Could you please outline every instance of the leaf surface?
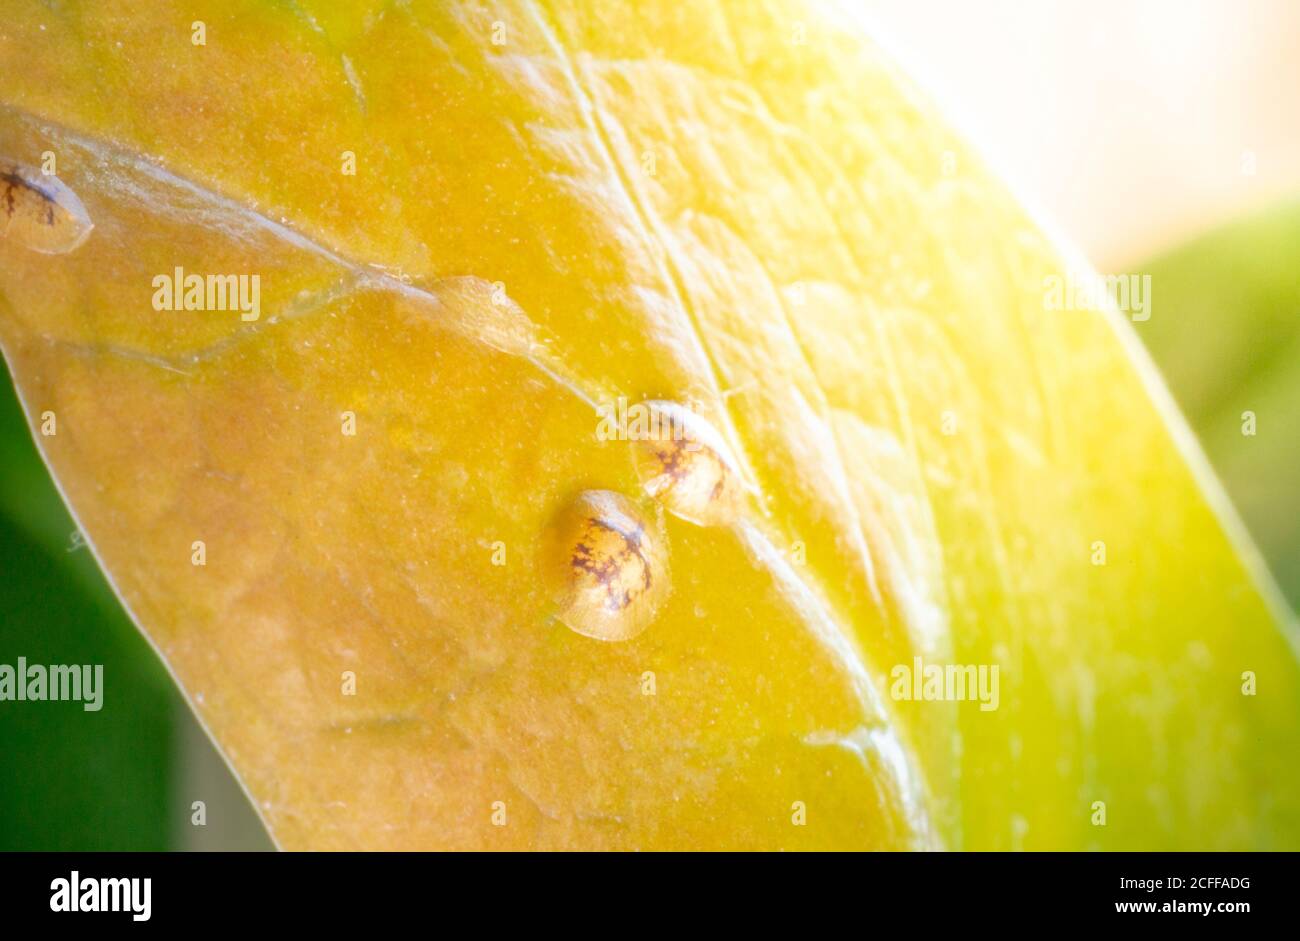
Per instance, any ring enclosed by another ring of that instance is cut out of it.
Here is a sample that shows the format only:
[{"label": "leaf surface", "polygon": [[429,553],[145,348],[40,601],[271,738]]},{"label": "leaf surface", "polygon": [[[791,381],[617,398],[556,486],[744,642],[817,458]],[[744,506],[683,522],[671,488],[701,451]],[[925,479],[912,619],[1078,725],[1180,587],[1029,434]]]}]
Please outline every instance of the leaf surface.
[{"label": "leaf surface", "polygon": [[[1202,461],[1130,332],[1111,312],[1049,310],[1044,284],[1086,272],[1052,243],[852,21],[802,3],[249,3],[44,5],[10,1],[0,42],[0,158],[37,168],[48,151],[95,229],[72,251],[32,252],[17,229],[0,242],[0,340],[34,426],[51,410],[59,432],[37,441],[127,607],[159,649],[284,848],[1073,848],[1298,846],[1300,818],[1293,768],[1300,681],[1288,632]],[[597,490],[622,495],[666,554],[641,556],[651,575],[672,582],[641,634],[613,643],[567,629],[546,547],[566,509]],[[678,402],[713,428],[744,495],[726,522],[688,523],[645,490],[633,441],[601,439],[599,410],[621,400]],[[259,276],[259,310],[155,310],[156,280],[174,272]],[[918,662],[999,668],[998,704],[903,698],[895,675]],[[1257,675],[1257,695],[1241,695],[1243,670]]]}]

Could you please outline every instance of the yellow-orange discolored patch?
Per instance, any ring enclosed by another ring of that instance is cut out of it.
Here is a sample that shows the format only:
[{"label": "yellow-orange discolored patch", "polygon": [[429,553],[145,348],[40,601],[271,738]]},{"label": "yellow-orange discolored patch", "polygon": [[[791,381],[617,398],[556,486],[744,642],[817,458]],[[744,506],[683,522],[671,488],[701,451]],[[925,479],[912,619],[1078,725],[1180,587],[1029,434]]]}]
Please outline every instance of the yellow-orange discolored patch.
[{"label": "yellow-orange discolored patch", "polygon": [[0,160],[0,237],[42,254],[61,254],[73,251],[83,243],[94,226],[80,200],[68,187],[55,177],[10,161]]},{"label": "yellow-orange discolored patch", "polygon": [[652,400],[642,404],[650,416],[642,434],[632,434],[637,470],[647,493],[664,504],[671,513],[685,520],[702,525],[725,525],[735,518],[741,499],[740,476],[718,432],[698,414],[675,402]]},{"label": "yellow-orange discolored patch", "polygon": [[553,525],[549,574],[556,580],[556,594],[562,621],[577,633],[600,640],[617,641],[630,639],[642,633],[652,622],[670,589],[667,551],[661,535],[628,498],[611,491],[582,491],[562,512]]}]

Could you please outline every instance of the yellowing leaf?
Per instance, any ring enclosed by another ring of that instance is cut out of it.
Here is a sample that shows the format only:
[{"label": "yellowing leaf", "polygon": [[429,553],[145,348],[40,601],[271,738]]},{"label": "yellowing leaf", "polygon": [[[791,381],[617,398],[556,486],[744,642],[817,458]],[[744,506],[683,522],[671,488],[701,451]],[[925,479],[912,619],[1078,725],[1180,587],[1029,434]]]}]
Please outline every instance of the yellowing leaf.
[{"label": "yellowing leaf", "polygon": [[[798,2],[213,3],[8,6],[0,42],[0,159],[35,173],[48,153],[95,228],[77,248],[41,255],[17,238],[0,239],[0,339],[46,459],[125,604],[155,644],[242,780],[278,843],[287,848],[1232,848],[1300,845],[1300,794],[1294,772],[1300,678],[1290,638],[1181,422],[1115,313],[1052,309],[1049,286],[1088,273],[1063,256],[850,20]],[[645,446],[603,423],[642,404],[690,416],[692,449]],[[927,696],[926,666],[975,684]]]}]

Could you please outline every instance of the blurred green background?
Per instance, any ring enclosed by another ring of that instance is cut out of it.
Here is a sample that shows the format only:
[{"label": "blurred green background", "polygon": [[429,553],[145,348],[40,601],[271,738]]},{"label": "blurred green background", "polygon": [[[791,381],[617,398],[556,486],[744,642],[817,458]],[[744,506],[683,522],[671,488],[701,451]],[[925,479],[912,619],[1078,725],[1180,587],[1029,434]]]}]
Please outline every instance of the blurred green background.
[{"label": "blurred green background", "polygon": [[[268,849],[272,846],[242,792],[179,696],[154,652],[121,610],[47,475],[6,374],[0,390],[0,662],[103,663],[106,689],[103,710],[87,714],[78,703],[0,704],[0,850],[203,849]],[[1300,497],[1297,461],[1300,438],[1300,204],[1291,204],[1219,229],[1131,271],[1152,274],[1152,318],[1134,326],[1155,358],[1293,607],[1300,608]],[[206,802],[207,826],[191,825],[191,804]],[[1242,414],[1254,412],[1256,434],[1244,436]]]},{"label": "blurred green background", "polygon": [[[122,610],[49,478],[6,372],[0,379],[0,663],[15,664],[20,656],[41,664],[103,664],[103,708],[87,713],[80,702],[0,703],[0,850],[66,850],[271,849],[271,844],[244,795],[183,701],[154,651]],[[192,803],[202,800],[206,807],[206,826],[192,826]]]},{"label": "blurred green background", "polygon": [[[1152,275],[1153,309],[1151,320],[1134,325],[1161,369],[1260,550],[1266,558],[1293,609],[1300,610],[1300,203],[1291,202],[1209,233],[1134,270]],[[1255,435],[1243,435],[1243,414],[1254,413]]]}]

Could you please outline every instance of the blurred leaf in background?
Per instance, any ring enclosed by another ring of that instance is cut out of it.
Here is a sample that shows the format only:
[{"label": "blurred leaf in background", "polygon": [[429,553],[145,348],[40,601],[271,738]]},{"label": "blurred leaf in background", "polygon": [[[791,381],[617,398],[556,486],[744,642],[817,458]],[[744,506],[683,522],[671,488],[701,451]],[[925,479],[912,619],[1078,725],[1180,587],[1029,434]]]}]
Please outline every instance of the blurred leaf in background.
[{"label": "blurred leaf in background", "polygon": [[[211,848],[261,849],[270,844],[238,787],[193,718],[152,649],[125,614],[77,531],[35,448],[6,370],[0,370],[0,663],[91,664],[104,665],[102,710],[88,713],[80,702],[0,702],[0,850],[87,851]],[[205,800],[208,826],[191,827],[191,803]]]},{"label": "blurred leaf in background", "polygon": [[1152,311],[1150,320],[1136,326],[1293,608],[1300,610],[1300,202],[1291,202],[1210,232],[1136,269],[1152,276]]},{"label": "blurred leaf in background", "polygon": [[173,699],[166,674],[148,646],[120,609],[51,483],[32,442],[6,372],[0,398],[0,663],[16,664],[19,656],[40,664],[104,664],[103,709],[88,713],[79,702],[2,702],[0,710],[0,850],[160,850],[171,846],[167,805],[172,781]]}]

